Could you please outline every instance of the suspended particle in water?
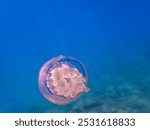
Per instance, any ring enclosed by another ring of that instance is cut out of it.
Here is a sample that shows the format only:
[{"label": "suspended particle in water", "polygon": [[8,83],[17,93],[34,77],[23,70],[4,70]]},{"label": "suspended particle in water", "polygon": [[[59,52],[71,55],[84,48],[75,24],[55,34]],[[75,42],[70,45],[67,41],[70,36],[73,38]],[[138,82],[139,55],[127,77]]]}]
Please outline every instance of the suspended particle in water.
[{"label": "suspended particle in water", "polygon": [[39,83],[39,88],[43,96],[48,100],[56,104],[66,104],[71,102],[75,100],[80,97],[83,93],[89,91],[89,89],[90,88],[86,87],[88,75],[87,76],[87,71],[85,65],[79,60],[69,56],[65,56],[61,55],[57,57],[55,57],[46,62],[42,67],[39,74],[38,85]]}]

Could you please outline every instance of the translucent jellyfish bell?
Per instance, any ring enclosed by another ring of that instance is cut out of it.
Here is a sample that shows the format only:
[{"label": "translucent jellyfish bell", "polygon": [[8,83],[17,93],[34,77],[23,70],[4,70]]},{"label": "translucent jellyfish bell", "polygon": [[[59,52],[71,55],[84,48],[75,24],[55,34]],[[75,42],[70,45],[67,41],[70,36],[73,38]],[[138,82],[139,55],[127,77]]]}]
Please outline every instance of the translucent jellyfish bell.
[{"label": "translucent jellyfish bell", "polygon": [[[69,56],[65,56],[61,55],[60,56],[52,58],[43,65],[40,71],[39,76],[38,82],[39,84],[39,88],[43,96],[48,100],[56,104],[65,104],[69,103],[73,101],[79,97],[85,92],[89,91],[89,89],[90,88],[86,87],[88,77],[86,68],[83,63],[79,60]],[[76,62],[76,67],[75,65]],[[74,62],[74,66],[73,64]]]}]

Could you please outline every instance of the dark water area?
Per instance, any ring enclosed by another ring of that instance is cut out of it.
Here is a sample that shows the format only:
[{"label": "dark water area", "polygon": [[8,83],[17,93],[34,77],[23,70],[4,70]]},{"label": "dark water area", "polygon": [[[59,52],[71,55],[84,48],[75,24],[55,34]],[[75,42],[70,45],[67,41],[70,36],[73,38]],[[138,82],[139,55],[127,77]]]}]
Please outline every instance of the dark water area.
[{"label": "dark water area", "polygon": [[[65,1],[59,0],[54,2],[47,0],[39,1],[41,0],[32,1],[6,0],[0,2],[0,57],[1,61],[0,68],[0,112],[83,112],[150,112],[150,23],[150,7],[149,9],[150,2],[147,0],[130,0],[122,1],[116,0],[112,1],[110,0],[100,1],[96,0],[90,1],[85,0],[77,1]],[[86,66],[88,70],[88,86],[90,87],[90,91],[75,101],[67,105],[56,105],[49,102],[41,95],[38,86],[38,77],[39,71],[45,61],[59,55],[65,55],[74,57],[80,59]]]}]

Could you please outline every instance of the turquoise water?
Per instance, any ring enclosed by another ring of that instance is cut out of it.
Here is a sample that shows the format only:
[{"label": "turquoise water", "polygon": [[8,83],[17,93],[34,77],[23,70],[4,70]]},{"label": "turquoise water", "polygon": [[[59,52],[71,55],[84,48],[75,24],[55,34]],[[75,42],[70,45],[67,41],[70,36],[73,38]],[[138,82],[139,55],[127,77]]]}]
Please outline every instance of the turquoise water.
[{"label": "turquoise water", "polygon": [[[48,0],[25,1],[25,2],[17,0],[13,1],[10,0],[0,1],[0,57],[1,61],[0,68],[0,112],[150,112],[150,30],[150,15],[149,17],[150,10],[149,6],[150,2],[145,0],[141,1],[137,0],[115,1],[108,0],[99,2],[98,0],[90,1],[85,0],[79,1],[65,1],[59,0],[55,2],[51,2]],[[91,90],[75,101],[70,104],[61,106],[53,104],[44,99],[39,90],[38,85],[38,78],[39,70],[46,61],[58,55],[68,55],[81,60],[87,67],[89,76],[88,85]]]}]

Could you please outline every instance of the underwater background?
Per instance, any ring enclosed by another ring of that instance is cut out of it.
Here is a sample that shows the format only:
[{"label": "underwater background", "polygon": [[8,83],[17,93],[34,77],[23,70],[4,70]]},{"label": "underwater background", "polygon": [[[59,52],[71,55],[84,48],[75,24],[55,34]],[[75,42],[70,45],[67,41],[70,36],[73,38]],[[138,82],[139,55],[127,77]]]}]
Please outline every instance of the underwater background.
[{"label": "underwater background", "polygon": [[[150,0],[76,0],[57,0],[53,1],[49,0],[28,0],[24,1],[16,0],[5,0],[0,2],[0,112],[150,112]],[[53,57],[59,56],[60,55],[71,56],[81,60],[84,63],[88,70],[88,87],[90,87],[90,91],[84,94],[75,101],[67,105],[55,105],[45,99],[41,94],[38,87],[38,76],[40,69],[45,62]]]}]

